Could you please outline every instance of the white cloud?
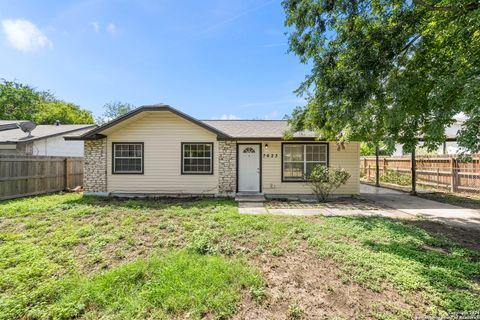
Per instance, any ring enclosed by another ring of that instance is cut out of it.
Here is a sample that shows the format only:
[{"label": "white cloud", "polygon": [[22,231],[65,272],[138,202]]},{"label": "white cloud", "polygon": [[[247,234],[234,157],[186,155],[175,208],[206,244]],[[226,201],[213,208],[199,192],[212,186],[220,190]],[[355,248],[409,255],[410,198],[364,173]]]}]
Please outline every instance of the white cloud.
[{"label": "white cloud", "polygon": [[99,33],[100,27],[98,22],[95,21],[90,23],[93,28],[94,29],[95,33]]},{"label": "white cloud", "polygon": [[1,22],[3,31],[9,44],[14,48],[21,51],[26,52],[31,52],[36,51],[43,48],[52,48],[52,43],[43,32],[39,29],[34,24],[27,20],[22,19],[18,19],[14,20],[6,19]]},{"label": "white cloud", "polygon": [[116,34],[117,30],[117,28],[115,24],[111,23],[109,23],[106,28],[106,31],[111,34],[113,35]]},{"label": "white cloud", "polygon": [[230,114],[226,114],[222,115],[219,117],[215,117],[211,119],[213,120],[236,120],[240,119],[240,117]]}]

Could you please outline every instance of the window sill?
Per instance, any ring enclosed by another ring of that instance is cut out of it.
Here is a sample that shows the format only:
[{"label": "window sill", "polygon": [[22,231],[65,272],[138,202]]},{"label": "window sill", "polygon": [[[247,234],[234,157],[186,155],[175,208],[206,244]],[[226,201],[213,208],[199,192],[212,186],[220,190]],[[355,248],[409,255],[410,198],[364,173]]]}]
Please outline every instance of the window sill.
[{"label": "window sill", "polygon": [[181,175],[213,175],[213,172],[203,173],[204,172],[194,173],[182,172]]},{"label": "window sill", "polygon": [[130,175],[144,175],[144,172],[112,172],[112,175],[127,175],[125,174]]}]

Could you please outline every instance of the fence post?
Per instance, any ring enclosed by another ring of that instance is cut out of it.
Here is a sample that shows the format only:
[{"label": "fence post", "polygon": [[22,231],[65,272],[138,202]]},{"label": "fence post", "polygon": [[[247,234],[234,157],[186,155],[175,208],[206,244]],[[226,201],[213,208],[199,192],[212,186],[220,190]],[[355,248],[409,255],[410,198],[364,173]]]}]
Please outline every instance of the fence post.
[{"label": "fence post", "polygon": [[70,185],[70,175],[69,164],[70,162],[68,158],[65,158],[64,163],[64,176],[65,186],[65,190],[69,190],[68,189]]},{"label": "fence post", "polygon": [[414,146],[414,147],[411,154],[411,162],[410,160],[411,168],[411,195],[415,195],[417,194],[416,189],[416,182],[417,178],[416,169],[416,146]]},{"label": "fence post", "polygon": [[368,171],[367,180],[370,181],[370,165],[368,165]]},{"label": "fence post", "polygon": [[367,175],[367,160],[368,159],[364,158],[364,175]]},{"label": "fence post", "polygon": [[379,161],[380,149],[377,143],[376,148],[376,155],[375,162],[376,166],[375,175],[375,186],[379,187],[380,185],[380,170]]},{"label": "fence post", "polygon": [[458,188],[457,189],[457,184],[458,178],[457,180],[458,175],[458,171],[456,167],[457,167],[457,162],[455,158],[453,156],[450,160],[451,170],[451,192],[456,192]]}]

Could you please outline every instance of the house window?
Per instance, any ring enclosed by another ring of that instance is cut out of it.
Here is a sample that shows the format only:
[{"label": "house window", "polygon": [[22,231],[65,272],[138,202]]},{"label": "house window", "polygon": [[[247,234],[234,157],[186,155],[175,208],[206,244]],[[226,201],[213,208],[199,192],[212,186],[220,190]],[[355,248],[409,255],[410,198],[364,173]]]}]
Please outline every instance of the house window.
[{"label": "house window", "polygon": [[213,174],[213,143],[182,143],[182,174]]},{"label": "house window", "polygon": [[305,181],[305,176],[308,176],[316,165],[328,165],[328,145],[324,143],[312,144],[299,144],[287,143],[283,145],[283,181]]},{"label": "house window", "polygon": [[112,171],[116,174],[143,174],[143,167],[144,147],[143,143],[112,143],[113,153],[112,151],[113,158]]}]

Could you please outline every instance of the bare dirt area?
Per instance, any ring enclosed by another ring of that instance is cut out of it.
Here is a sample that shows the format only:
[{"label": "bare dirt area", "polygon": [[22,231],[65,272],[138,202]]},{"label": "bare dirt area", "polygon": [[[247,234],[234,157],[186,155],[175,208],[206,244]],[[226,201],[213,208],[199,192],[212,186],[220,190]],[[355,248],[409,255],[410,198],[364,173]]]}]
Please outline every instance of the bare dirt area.
[{"label": "bare dirt area", "polygon": [[[425,308],[421,303],[422,299],[407,299],[394,290],[386,288],[379,292],[360,286],[352,281],[339,269],[337,264],[331,259],[318,257],[313,250],[308,249],[305,245],[277,257],[270,255],[260,255],[254,260],[254,264],[261,270],[267,282],[267,298],[261,304],[248,298],[243,300],[238,312],[233,319],[353,319],[378,317],[379,314],[396,314],[400,318],[408,318],[422,315]],[[408,309],[409,314],[405,314]]]},{"label": "bare dirt area", "polygon": [[416,226],[426,231],[431,234],[439,236],[448,238],[448,239],[471,249],[480,250],[480,233],[478,230],[470,229],[465,229],[457,227],[450,226],[443,223],[433,221],[425,220],[410,220],[405,222]]}]

